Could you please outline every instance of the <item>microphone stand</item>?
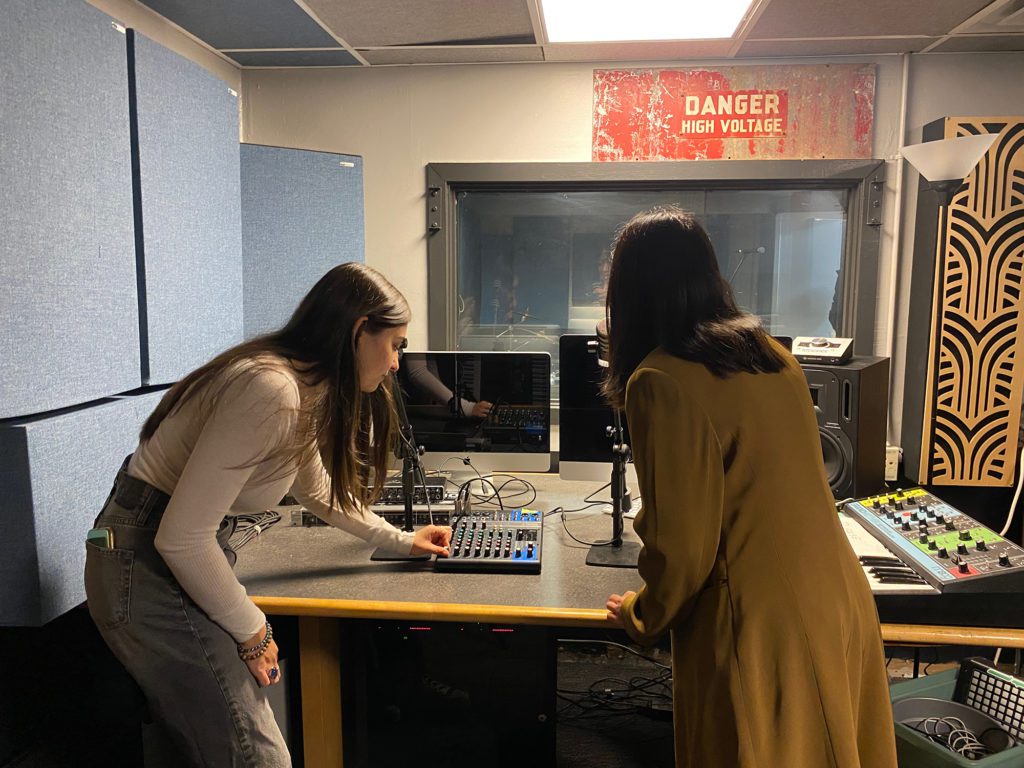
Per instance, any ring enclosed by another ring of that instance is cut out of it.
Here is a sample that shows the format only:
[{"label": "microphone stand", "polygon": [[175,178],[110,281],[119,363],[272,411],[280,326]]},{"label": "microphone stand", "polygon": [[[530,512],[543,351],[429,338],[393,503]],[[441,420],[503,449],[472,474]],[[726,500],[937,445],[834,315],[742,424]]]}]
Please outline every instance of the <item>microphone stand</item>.
[{"label": "microphone stand", "polygon": [[626,480],[627,465],[631,455],[631,449],[624,439],[624,430],[619,409],[613,409],[614,425],[607,428],[608,437],[613,438],[611,484],[612,512],[612,538],[609,543],[591,546],[586,559],[586,565],[602,567],[636,568],[641,545],[637,542],[623,541],[624,513],[632,504]]},{"label": "microphone stand", "polygon": [[[396,455],[402,459],[402,491],[404,507],[404,524],[402,528],[403,532],[412,532],[414,528],[414,495],[417,475],[423,475],[420,459],[424,449],[416,444],[412,426],[407,413],[398,379],[395,375],[392,380],[392,390],[400,425],[400,437]],[[369,558],[373,561],[419,561],[430,560],[431,554],[402,554],[378,547]],[[427,490],[424,483],[424,492],[426,497]]]}]

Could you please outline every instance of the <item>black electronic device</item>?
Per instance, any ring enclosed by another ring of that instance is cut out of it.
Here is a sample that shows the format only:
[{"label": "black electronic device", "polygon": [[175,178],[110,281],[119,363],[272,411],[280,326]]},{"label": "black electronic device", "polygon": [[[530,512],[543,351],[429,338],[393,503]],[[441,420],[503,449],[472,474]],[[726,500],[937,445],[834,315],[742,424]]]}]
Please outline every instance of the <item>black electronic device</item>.
[{"label": "black electronic device", "polygon": [[853,338],[805,337],[796,337],[792,342],[792,353],[800,363],[816,363],[838,365],[845,363],[852,358]]},{"label": "black electronic device", "polygon": [[[444,477],[436,476],[427,476],[425,484],[417,478],[413,490],[413,505],[437,504],[446,502],[446,494],[445,486],[448,482]],[[375,505],[402,505],[404,501],[402,482],[401,477],[393,477],[386,481],[381,494]],[[447,494],[450,498],[454,500],[454,494]]]},{"label": "black electronic device", "polygon": [[871,535],[930,585],[942,593],[1003,593],[1024,591],[1024,550],[921,487],[850,501],[844,505],[844,512],[859,522]]},{"label": "black electronic device", "polygon": [[540,574],[543,531],[543,513],[523,508],[492,510],[474,510],[453,520],[453,531],[449,557],[436,557],[434,565],[436,571],[489,572]]},{"label": "black electronic device", "polygon": [[844,365],[802,364],[817,419],[826,474],[833,493],[837,499],[857,497],[877,492],[884,487],[885,448],[888,399],[889,359],[879,357],[854,357]]},{"label": "black electronic device", "polygon": [[412,429],[424,449],[423,466],[440,470],[454,461],[471,456],[474,467],[481,471],[548,471],[550,467],[550,428],[551,358],[546,352],[404,352],[398,376]]}]

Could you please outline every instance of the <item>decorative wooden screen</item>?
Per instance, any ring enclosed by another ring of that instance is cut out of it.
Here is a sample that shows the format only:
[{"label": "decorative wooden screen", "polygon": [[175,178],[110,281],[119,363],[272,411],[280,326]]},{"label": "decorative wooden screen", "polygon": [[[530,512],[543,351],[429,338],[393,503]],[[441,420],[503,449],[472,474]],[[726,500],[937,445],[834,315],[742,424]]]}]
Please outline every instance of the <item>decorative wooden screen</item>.
[{"label": "decorative wooden screen", "polygon": [[920,477],[923,482],[938,485],[1011,486],[1014,481],[1024,385],[1024,323],[1022,319],[1022,271],[1024,267],[1024,117],[952,117],[945,120],[944,137],[998,132],[998,139],[939,218],[929,354],[924,405]]}]

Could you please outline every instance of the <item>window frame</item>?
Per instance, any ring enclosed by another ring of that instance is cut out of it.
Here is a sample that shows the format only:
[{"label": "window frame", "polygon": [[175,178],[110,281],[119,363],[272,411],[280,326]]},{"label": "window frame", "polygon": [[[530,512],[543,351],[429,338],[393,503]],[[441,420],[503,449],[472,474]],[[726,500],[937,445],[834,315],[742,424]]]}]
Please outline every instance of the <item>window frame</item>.
[{"label": "window frame", "polygon": [[864,355],[873,354],[881,228],[881,205],[886,163],[876,159],[863,160],[681,161],[593,163],[431,163],[426,166],[426,221],[428,256],[428,343],[431,350],[455,350],[457,341],[458,262],[456,195],[469,191],[523,191],[528,192],[621,190],[840,189],[848,192],[847,226],[840,270],[843,310],[840,319],[840,335],[854,338],[854,353]]}]

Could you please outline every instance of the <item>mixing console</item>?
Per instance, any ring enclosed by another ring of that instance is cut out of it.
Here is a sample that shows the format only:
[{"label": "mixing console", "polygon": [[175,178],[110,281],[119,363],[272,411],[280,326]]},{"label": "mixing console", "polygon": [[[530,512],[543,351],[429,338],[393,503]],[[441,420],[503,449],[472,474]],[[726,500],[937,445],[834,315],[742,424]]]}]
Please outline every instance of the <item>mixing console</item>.
[{"label": "mixing console", "polygon": [[434,570],[443,571],[530,573],[540,573],[543,520],[543,515],[538,511],[526,509],[505,509],[501,510],[474,510],[455,519],[449,557],[435,559]]},{"label": "mixing console", "polygon": [[[894,567],[908,566],[929,584],[942,592],[1015,592],[1024,590],[1024,550],[920,487],[846,503],[843,509],[900,561]],[[864,565],[864,556],[858,552]]]}]

